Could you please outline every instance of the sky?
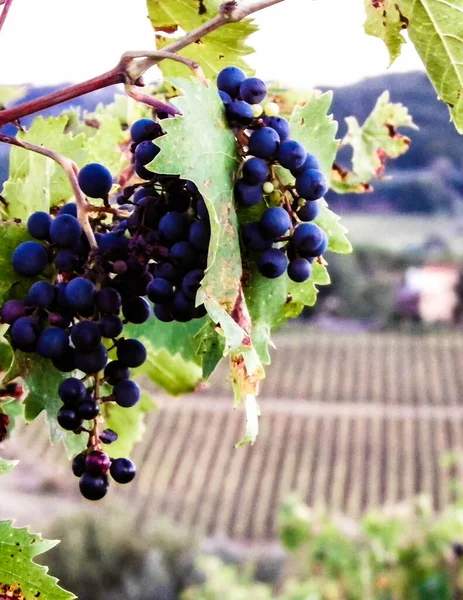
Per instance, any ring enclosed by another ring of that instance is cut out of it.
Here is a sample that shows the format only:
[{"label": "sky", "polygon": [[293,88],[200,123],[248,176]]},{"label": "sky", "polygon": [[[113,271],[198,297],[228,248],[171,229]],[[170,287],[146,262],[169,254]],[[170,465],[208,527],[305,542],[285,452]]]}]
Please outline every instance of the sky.
[{"label": "sky", "polygon": [[[114,66],[119,56],[126,50],[153,49],[153,33],[146,15],[145,0],[23,0],[14,0],[6,22],[0,34],[0,84],[31,83],[45,85],[70,81],[75,82],[93,77]],[[291,87],[308,88],[318,85],[339,86],[370,76],[423,68],[411,44],[407,44],[402,56],[388,69],[388,54],[383,42],[363,33],[363,0],[286,0],[257,14],[255,18],[261,29],[249,39],[257,52],[248,60],[262,79],[278,81]]]}]

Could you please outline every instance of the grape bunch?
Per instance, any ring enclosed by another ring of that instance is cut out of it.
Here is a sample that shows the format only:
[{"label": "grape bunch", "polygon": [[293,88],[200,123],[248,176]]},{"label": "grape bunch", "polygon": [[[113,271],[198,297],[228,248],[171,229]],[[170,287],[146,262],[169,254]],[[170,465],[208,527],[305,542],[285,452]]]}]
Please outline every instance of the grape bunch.
[{"label": "grape bunch", "polygon": [[[238,206],[244,209],[260,205],[263,209],[258,220],[244,224],[241,229],[241,240],[246,250],[257,253],[257,262],[260,273],[268,278],[278,278],[286,272],[291,280],[301,283],[311,278],[313,261],[325,253],[328,247],[328,238],[324,230],[312,221],[318,216],[320,208],[317,201],[327,192],[328,186],[316,157],[308,153],[300,143],[290,139],[290,126],[287,120],[279,115],[279,106],[272,102],[262,105],[267,93],[266,85],[262,80],[253,77],[249,78],[237,67],[228,67],[220,71],[217,82],[220,96],[224,104],[229,123],[234,130],[243,158],[239,179],[235,183],[234,195]],[[278,167],[288,170],[295,182],[288,186],[283,183]]]}]

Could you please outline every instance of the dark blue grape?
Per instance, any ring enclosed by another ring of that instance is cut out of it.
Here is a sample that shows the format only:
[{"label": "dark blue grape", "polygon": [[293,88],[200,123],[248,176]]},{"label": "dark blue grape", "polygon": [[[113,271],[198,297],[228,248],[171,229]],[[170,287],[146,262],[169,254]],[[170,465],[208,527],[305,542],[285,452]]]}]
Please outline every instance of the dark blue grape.
[{"label": "dark blue grape", "polygon": [[287,140],[281,144],[276,157],[281,166],[291,170],[299,168],[303,165],[307,157],[307,153],[303,145],[293,140]]},{"label": "dark blue grape", "polygon": [[74,457],[74,458],[72,462],[72,470],[73,474],[77,477],[81,477],[84,473],[85,471],[85,467],[86,457],[84,453],[81,453]]},{"label": "dark blue grape", "polygon": [[83,420],[78,417],[75,408],[64,406],[59,409],[57,416],[57,420],[60,426],[64,429],[70,431],[78,430],[77,429],[82,426]]},{"label": "dark blue grape", "polygon": [[204,277],[204,271],[200,269],[196,269],[189,272],[184,278],[182,282],[182,289],[186,296],[192,299],[195,299],[198,290],[200,286],[201,282]]},{"label": "dark blue grape", "polygon": [[86,310],[90,310],[94,305],[96,293],[95,285],[89,280],[81,277],[77,277],[67,284],[65,290],[65,299],[68,304],[79,311]]},{"label": "dark blue grape", "polygon": [[1,318],[2,322],[12,325],[17,319],[24,316],[25,312],[25,302],[18,300],[9,300],[2,306],[1,311]]},{"label": "dark blue grape", "polygon": [[73,326],[71,333],[71,339],[77,351],[83,351],[90,350],[101,343],[101,335],[99,326],[95,323],[91,321],[82,321]]},{"label": "dark blue grape", "polygon": [[108,358],[108,351],[102,343],[90,351],[84,352],[76,352],[75,358],[76,368],[87,374],[91,374],[98,373],[105,368]]},{"label": "dark blue grape", "polygon": [[137,161],[136,160],[134,164],[134,168],[136,175],[142,179],[143,179],[148,181],[152,179],[155,173],[149,170],[143,165]]},{"label": "dark blue grape", "polygon": [[113,393],[117,404],[122,407],[127,408],[133,407],[139,401],[141,396],[139,387],[134,381],[130,380],[123,380],[116,385],[113,389]]},{"label": "dark blue grape", "polygon": [[241,229],[241,234],[244,246],[249,250],[261,252],[268,249],[272,246],[273,240],[265,235],[259,223],[254,222],[244,225]]},{"label": "dark blue grape", "polygon": [[142,165],[146,165],[153,161],[155,157],[159,154],[160,148],[151,141],[144,141],[137,145],[135,152],[135,157],[137,162]]},{"label": "dark blue grape", "polygon": [[27,352],[35,350],[36,343],[40,334],[40,330],[37,321],[31,317],[24,317],[26,316],[16,319],[11,328],[11,336],[14,346],[20,350]]},{"label": "dark blue grape", "polygon": [[300,220],[306,222],[314,220],[318,216],[320,208],[318,201],[307,201],[304,205],[297,210],[297,214]]},{"label": "dark blue grape", "polygon": [[197,214],[200,219],[208,220],[209,218],[208,210],[205,202],[203,198],[199,198],[197,202],[196,208]]},{"label": "dark blue grape", "polygon": [[51,326],[58,327],[62,329],[66,329],[70,326],[72,319],[70,316],[57,313],[50,312],[48,315],[48,322]]},{"label": "dark blue grape", "polygon": [[48,263],[48,255],[46,249],[40,244],[38,242],[28,241],[20,244],[14,251],[12,255],[12,265],[15,271],[20,275],[26,277],[34,277],[42,273],[45,269]]},{"label": "dark blue grape", "polygon": [[196,307],[195,306],[193,318],[201,318],[207,315],[207,310],[204,304],[202,304]]},{"label": "dark blue grape", "polygon": [[66,214],[70,215],[76,218],[77,218],[77,204],[72,202],[70,202],[61,207],[59,211],[59,215]]},{"label": "dark blue grape", "polygon": [[74,349],[69,346],[67,350],[60,357],[51,360],[55,368],[62,372],[68,373],[74,371],[76,368],[76,354]]},{"label": "dark blue grape", "polygon": [[110,429],[105,429],[100,433],[99,438],[102,443],[107,445],[110,444],[114,443],[118,438],[118,434],[114,431]]},{"label": "dark blue grape", "polygon": [[240,125],[247,125],[251,123],[254,119],[254,114],[251,105],[246,102],[239,100],[233,100],[227,108],[227,115],[230,120],[231,121]]},{"label": "dark blue grape", "polygon": [[253,132],[249,139],[249,153],[254,156],[264,159],[272,159],[277,153],[280,143],[280,138],[277,132],[273,129],[269,127],[264,127],[261,129]]},{"label": "dark blue grape", "polygon": [[290,136],[290,126],[288,121],[284,118],[280,116],[276,116],[272,117],[264,116],[263,119],[265,124],[269,127],[273,129],[278,133],[281,143],[287,140]]},{"label": "dark blue grape", "polygon": [[232,99],[228,93],[224,91],[220,90],[219,91],[219,95],[225,107],[229,106],[232,102]]},{"label": "dark blue grape", "polygon": [[80,187],[84,194],[92,198],[104,198],[108,196],[112,186],[112,176],[109,170],[99,163],[89,163],[80,170],[78,177],[78,182]]},{"label": "dark blue grape", "polygon": [[33,284],[29,290],[28,295],[26,300],[26,304],[30,306],[35,306],[41,308],[48,308],[52,303],[55,297],[55,287],[48,282],[44,281],[40,281]]},{"label": "dark blue grape", "polygon": [[267,87],[265,83],[260,79],[253,77],[245,79],[241,84],[239,94],[242,99],[247,102],[251,104],[258,104],[264,100],[266,96],[267,92]]},{"label": "dark blue grape", "polygon": [[88,500],[95,501],[102,499],[107,493],[109,486],[108,476],[105,474],[98,476],[94,476],[87,473],[84,473],[80,479],[79,484],[79,488],[82,496]]},{"label": "dark blue grape", "polygon": [[262,253],[259,259],[258,266],[259,272],[266,277],[271,279],[280,277],[286,270],[288,262],[287,258],[283,252],[278,249],[272,248]]},{"label": "dark blue grape", "polygon": [[78,404],[86,398],[87,392],[84,383],[80,380],[74,377],[70,377],[61,382],[58,389],[58,393],[61,400],[66,404]]},{"label": "dark blue grape", "polygon": [[303,223],[296,228],[293,235],[293,242],[298,251],[306,253],[315,251],[322,243],[324,231],[314,223]]},{"label": "dark blue grape", "polygon": [[160,219],[158,227],[163,238],[167,243],[172,244],[186,239],[188,235],[188,223],[185,218],[180,212],[172,211],[166,214]]},{"label": "dark blue grape", "polygon": [[328,247],[328,238],[325,232],[322,229],[322,240],[320,244],[314,249],[305,253],[306,258],[307,257],[318,257],[322,255],[327,251]]},{"label": "dark blue grape", "polygon": [[253,157],[244,162],[242,172],[242,177],[245,182],[253,185],[258,184],[262,184],[269,178],[270,172],[267,162],[262,159]]},{"label": "dark blue grape", "polygon": [[324,196],[328,190],[328,185],[325,177],[321,171],[314,169],[309,169],[301,172],[296,178],[296,190],[301,197],[307,200],[316,200]]},{"label": "dark blue grape", "polygon": [[185,241],[181,241],[173,245],[170,250],[169,257],[173,264],[178,267],[184,269],[188,269],[195,265],[198,255],[196,250],[190,243]]},{"label": "dark blue grape", "polygon": [[279,237],[284,235],[288,231],[291,226],[291,219],[287,211],[281,207],[270,207],[264,211],[261,217],[260,224],[264,234],[270,237]]},{"label": "dark blue grape", "polygon": [[104,372],[104,376],[108,383],[113,386],[125,379],[129,379],[130,375],[130,369],[121,364],[119,360],[114,360],[106,365]]},{"label": "dark blue grape", "polygon": [[110,313],[119,314],[122,303],[122,299],[118,291],[111,287],[106,287],[99,291],[96,296],[96,306],[100,312],[110,314]]},{"label": "dark blue grape", "polygon": [[112,261],[125,260],[128,258],[129,251],[128,250],[128,240],[125,236],[115,232],[104,234],[98,241],[98,245],[101,255],[108,260]]},{"label": "dark blue grape", "polygon": [[175,293],[172,301],[169,307],[170,312],[176,321],[183,322],[187,322],[194,318],[195,308],[194,301],[186,295],[183,291],[178,289]]},{"label": "dark blue grape", "polygon": [[217,83],[218,89],[227,93],[231,98],[235,98],[239,96],[241,85],[246,78],[245,73],[237,67],[230,66],[225,68],[218,74]]},{"label": "dark blue grape", "polygon": [[126,484],[132,481],[136,474],[136,468],[133,462],[126,458],[119,458],[113,460],[111,464],[110,471],[111,476],[117,483],[122,484]]},{"label": "dark blue grape", "polygon": [[160,321],[168,323],[168,322],[172,322],[174,320],[171,314],[169,309],[165,305],[161,304],[157,304],[159,305],[155,305],[153,311],[156,318]]},{"label": "dark blue grape", "polygon": [[198,250],[202,250],[207,251],[209,246],[211,232],[209,223],[206,221],[196,221],[191,224],[188,237],[189,242]]},{"label": "dark blue grape", "polygon": [[234,193],[235,199],[237,203],[244,207],[248,207],[253,206],[259,203],[263,198],[263,189],[261,184],[257,184],[253,185],[248,183],[241,179],[236,182],[234,189]]},{"label": "dark blue grape", "polygon": [[66,272],[73,272],[80,262],[73,250],[68,249],[64,249],[59,251],[55,258],[54,264],[59,273]]},{"label": "dark blue grape", "polygon": [[60,248],[70,248],[79,242],[82,234],[82,229],[80,224],[76,218],[67,214],[59,216],[52,221],[50,228],[50,240]]},{"label": "dark blue grape", "polygon": [[162,135],[162,129],[160,124],[150,119],[140,119],[133,123],[130,129],[130,135],[132,140],[135,144],[139,144],[141,142],[154,139]]},{"label": "dark blue grape", "polygon": [[320,164],[316,157],[312,154],[308,153],[304,162],[299,168],[295,169],[291,169],[291,172],[295,177],[304,171],[311,169],[320,170]]},{"label": "dark blue grape", "polygon": [[78,417],[85,420],[93,420],[99,415],[100,411],[100,407],[98,401],[91,397],[87,397],[84,401],[79,404],[76,410]]},{"label": "dark blue grape", "polygon": [[173,288],[172,283],[165,279],[159,277],[155,277],[149,285],[147,289],[147,296],[153,303],[164,304],[170,301],[173,296],[174,292]]},{"label": "dark blue grape", "polygon": [[165,279],[174,284],[181,279],[182,275],[181,271],[169,262],[166,262],[155,266],[155,274],[156,278]]},{"label": "dark blue grape", "polygon": [[144,198],[150,196],[150,189],[142,187],[136,191],[133,197],[133,203],[136,204]]},{"label": "dark blue grape", "polygon": [[32,214],[29,218],[27,222],[27,229],[31,236],[35,238],[40,240],[44,240],[48,239],[49,235],[50,225],[52,221],[51,217],[48,213],[40,211]]},{"label": "dark blue grape", "polygon": [[124,316],[130,323],[141,324],[145,322],[149,319],[151,310],[149,304],[144,298],[137,296],[133,296],[123,300],[122,307],[122,312]]},{"label": "dark blue grape", "polygon": [[301,283],[309,279],[311,275],[312,271],[311,265],[307,259],[303,258],[295,258],[289,262],[287,270],[289,278],[295,282]]},{"label": "dark blue grape", "polygon": [[121,366],[131,368],[135,368],[141,366],[145,361],[147,357],[147,352],[145,347],[142,343],[135,339],[126,339],[120,341],[117,346],[117,358]]},{"label": "dark blue grape", "polygon": [[103,315],[100,319],[98,324],[101,332],[101,335],[105,338],[113,339],[117,337],[122,333],[123,329],[123,322],[118,316],[114,315]]},{"label": "dark blue grape", "polygon": [[63,329],[55,327],[51,327],[42,331],[38,339],[36,349],[37,353],[46,358],[53,359],[59,358],[66,350],[69,346],[69,336]]}]

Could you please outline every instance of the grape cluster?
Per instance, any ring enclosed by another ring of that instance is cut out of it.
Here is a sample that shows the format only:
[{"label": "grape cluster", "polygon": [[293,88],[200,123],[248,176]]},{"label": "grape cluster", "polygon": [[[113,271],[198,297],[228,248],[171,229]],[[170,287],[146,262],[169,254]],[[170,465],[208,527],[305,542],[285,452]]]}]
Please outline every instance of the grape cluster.
[{"label": "grape cluster", "polygon": [[[106,495],[109,485],[109,474],[117,483],[127,483],[135,477],[135,465],[126,458],[111,459],[102,449],[102,444],[110,444],[117,440],[117,433],[109,429],[99,432],[102,403],[113,402],[124,408],[131,408],[140,401],[140,388],[130,377],[130,369],[141,366],[148,356],[144,345],[136,339],[124,338],[123,333],[125,323],[143,324],[151,316],[152,308],[145,296],[152,302],[155,316],[162,321],[186,321],[206,315],[204,305],[196,306],[195,299],[206,267],[210,233],[208,210],[195,185],[176,176],[157,175],[147,167],[160,150],[153,141],[163,133],[160,123],[150,119],[140,119],[130,129],[133,171],[142,182],[129,185],[119,193],[111,205],[109,197],[113,182],[110,172],[101,164],[87,164],[78,174],[79,186],[87,197],[104,199],[104,207],[95,211],[89,220],[98,247],[92,248],[80,224],[76,204],[70,202],[52,214],[37,211],[28,218],[27,229],[34,241],[23,242],[12,253],[12,266],[20,276],[34,279],[25,298],[8,300],[1,308],[1,321],[10,325],[9,334],[13,348],[49,359],[57,369],[66,373],[83,372],[82,380],[71,375],[60,384],[58,392],[62,405],[57,415],[58,424],[65,430],[89,434],[87,450],[74,458],[72,470],[80,479],[80,491],[85,498],[96,501]],[[114,350],[115,360],[109,360],[108,353]]]},{"label": "grape cluster", "polygon": [[[219,73],[217,82],[220,96],[224,104],[228,121],[235,131],[237,140],[240,144],[243,161],[239,178],[235,184],[235,199],[239,207],[247,208],[266,203],[258,221],[253,221],[242,226],[241,237],[245,249],[258,254],[257,262],[260,273],[268,278],[277,278],[287,272],[290,279],[300,284],[311,277],[313,261],[325,253],[328,247],[328,239],[324,230],[312,221],[318,216],[319,210],[318,200],[327,192],[328,186],[316,157],[308,153],[300,143],[290,139],[290,126],[287,120],[279,115],[279,106],[272,102],[261,105],[267,94],[266,84],[258,78],[248,78],[238,67],[227,67]],[[277,165],[288,170],[295,181],[293,185],[285,186],[278,172]]]}]

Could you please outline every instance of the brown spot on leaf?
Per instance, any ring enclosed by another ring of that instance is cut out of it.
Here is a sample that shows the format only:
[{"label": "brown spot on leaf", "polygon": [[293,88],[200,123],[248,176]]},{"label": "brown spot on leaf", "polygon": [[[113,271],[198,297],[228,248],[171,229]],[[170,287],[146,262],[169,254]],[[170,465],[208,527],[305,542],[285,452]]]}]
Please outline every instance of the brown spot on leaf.
[{"label": "brown spot on leaf", "polygon": [[0,584],[0,600],[26,600],[26,599],[22,592],[21,587],[17,584]]},{"label": "brown spot on leaf", "polygon": [[198,45],[202,45],[205,43],[200,39],[198,39],[195,43]]},{"label": "brown spot on leaf", "polygon": [[168,25],[154,28],[156,32],[162,32],[168,34],[172,34],[177,32],[178,30],[178,25],[174,24],[172,25]]},{"label": "brown spot on leaf", "polygon": [[[333,180],[348,185],[353,185],[351,179],[355,180],[355,176],[352,172],[345,169],[339,165],[335,163],[333,165],[332,176]],[[373,191],[373,187],[369,183],[363,182],[355,183],[355,187],[352,189],[352,193],[368,193]]]},{"label": "brown spot on leaf", "polygon": [[397,11],[399,14],[399,19],[402,25],[402,29],[408,28],[409,24],[409,19],[403,15],[398,4],[395,4],[395,7]]},{"label": "brown spot on leaf", "polygon": [[198,14],[201,15],[205,14],[207,13],[207,9],[204,3],[204,0],[198,0],[199,4]]}]

